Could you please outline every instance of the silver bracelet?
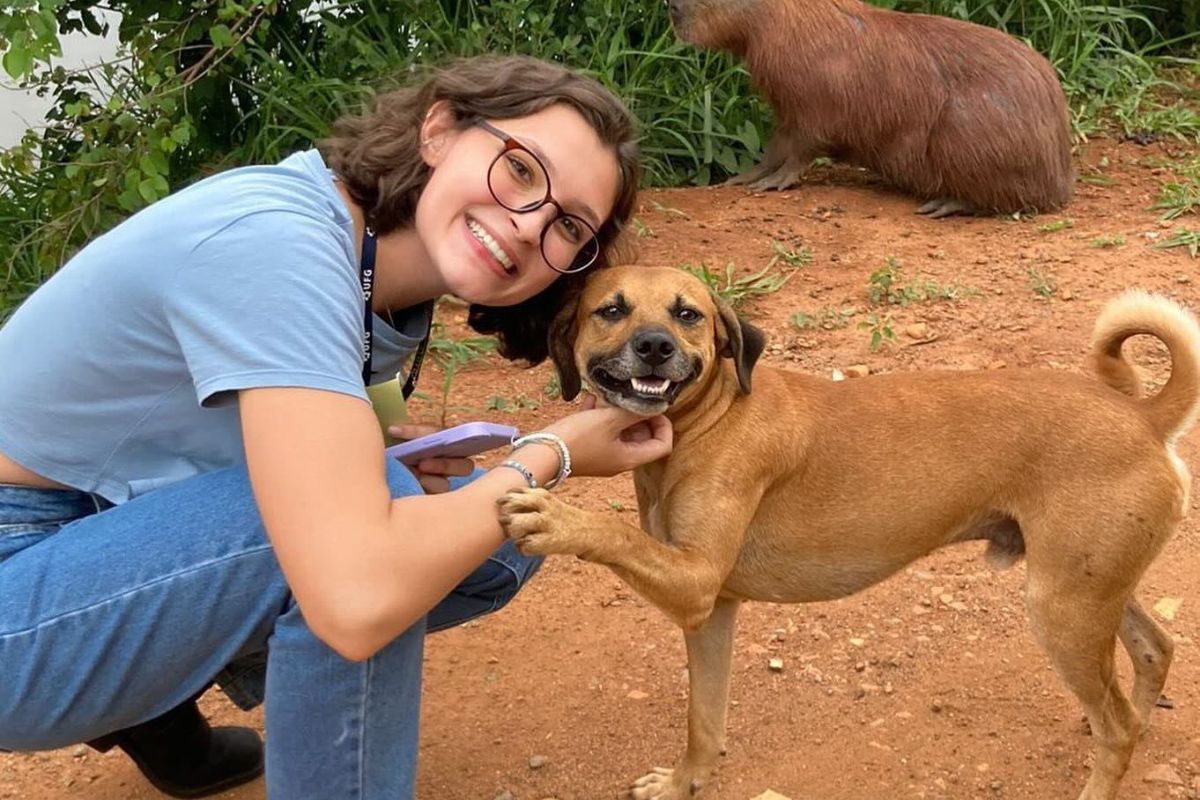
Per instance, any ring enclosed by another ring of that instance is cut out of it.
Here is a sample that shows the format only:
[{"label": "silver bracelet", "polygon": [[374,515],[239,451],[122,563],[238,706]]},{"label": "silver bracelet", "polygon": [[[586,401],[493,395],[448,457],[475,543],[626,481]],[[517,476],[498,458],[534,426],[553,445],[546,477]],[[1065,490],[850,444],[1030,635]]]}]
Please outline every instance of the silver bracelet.
[{"label": "silver bracelet", "polygon": [[497,465],[499,467],[507,467],[515,470],[522,475],[531,489],[537,489],[538,485],[537,481],[531,470],[524,465],[514,460],[506,460]]},{"label": "silver bracelet", "polygon": [[570,475],[572,465],[569,451],[563,439],[554,433],[544,432],[534,432],[514,439],[512,443],[513,451],[526,444],[543,444],[551,446],[557,451],[559,458],[559,469],[557,475],[550,481],[545,484],[543,488],[550,489],[558,485]]}]

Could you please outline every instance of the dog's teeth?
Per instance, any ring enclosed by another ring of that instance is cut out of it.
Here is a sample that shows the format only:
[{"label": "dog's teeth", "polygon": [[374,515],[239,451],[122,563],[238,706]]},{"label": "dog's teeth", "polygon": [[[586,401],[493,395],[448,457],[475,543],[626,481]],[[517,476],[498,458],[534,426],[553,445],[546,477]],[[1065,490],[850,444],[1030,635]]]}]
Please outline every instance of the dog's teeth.
[{"label": "dog's teeth", "polygon": [[666,392],[670,385],[670,381],[664,378],[653,378],[648,381],[640,378],[631,378],[631,383],[635,391],[643,394],[662,395]]}]

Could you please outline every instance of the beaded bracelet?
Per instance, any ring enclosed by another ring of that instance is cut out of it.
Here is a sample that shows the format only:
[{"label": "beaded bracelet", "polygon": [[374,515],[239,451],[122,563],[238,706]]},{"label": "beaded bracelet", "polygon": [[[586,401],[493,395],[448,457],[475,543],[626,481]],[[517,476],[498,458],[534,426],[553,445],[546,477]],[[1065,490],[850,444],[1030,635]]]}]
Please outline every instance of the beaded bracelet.
[{"label": "beaded bracelet", "polygon": [[548,490],[558,485],[571,474],[571,459],[569,451],[563,439],[555,434],[547,432],[535,432],[513,439],[512,444],[512,451],[526,444],[544,444],[554,447],[558,453],[559,459],[559,469],[557,475],[543,486]]},{"label": "beaded bracelet", "polygon": [[513,460],[506,460],[497,465],[499,467],[507,467],[518,471],[524,478],[531,489],[538,489],[538,484],[536,479],[532,472],[525,465]]}]

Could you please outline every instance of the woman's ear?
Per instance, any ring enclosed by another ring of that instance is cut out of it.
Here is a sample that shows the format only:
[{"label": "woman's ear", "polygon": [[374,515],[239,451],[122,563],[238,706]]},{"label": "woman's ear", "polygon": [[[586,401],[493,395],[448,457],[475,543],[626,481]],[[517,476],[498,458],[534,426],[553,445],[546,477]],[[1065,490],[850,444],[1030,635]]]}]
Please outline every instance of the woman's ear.
[{"label": "woman's ear", "polygon": [[423,159],[428,166],[435,167],[441,162],[450,140],[458,131],[458,120],[448,101],[438,100],[429,107],[420,129],[420,151]]}]

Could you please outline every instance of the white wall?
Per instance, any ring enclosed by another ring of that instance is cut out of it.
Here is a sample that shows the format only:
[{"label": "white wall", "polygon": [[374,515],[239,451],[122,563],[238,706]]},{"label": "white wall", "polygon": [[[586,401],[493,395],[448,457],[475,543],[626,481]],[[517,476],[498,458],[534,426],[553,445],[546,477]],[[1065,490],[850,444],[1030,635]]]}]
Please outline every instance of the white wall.
[{"label": "white wall", "polygon": [[[51,105],[50,98],[38,98],[32,93],[15,88],[5,72],[0,68],[0,148],[11,146],[19,141],[27,127],[39,127],[43,122],[43,116]],[[55,60],[55,64],[71,70],[86,65],[93,65],[102,60],[112,57],[117,47],[116,27],[120,17],[110,12],[103,12],[110,22],[110,34],[106,37],[98,37],[82,33],[73,33],[62,38],[63,58]]]}]

